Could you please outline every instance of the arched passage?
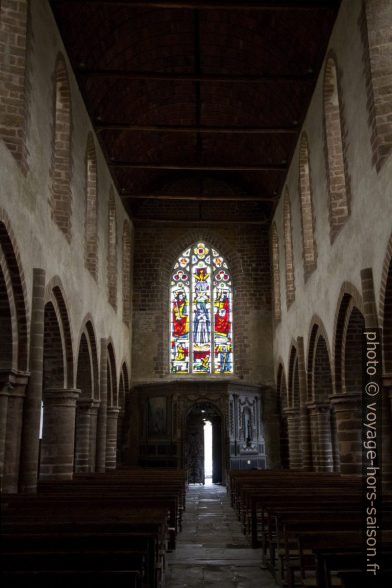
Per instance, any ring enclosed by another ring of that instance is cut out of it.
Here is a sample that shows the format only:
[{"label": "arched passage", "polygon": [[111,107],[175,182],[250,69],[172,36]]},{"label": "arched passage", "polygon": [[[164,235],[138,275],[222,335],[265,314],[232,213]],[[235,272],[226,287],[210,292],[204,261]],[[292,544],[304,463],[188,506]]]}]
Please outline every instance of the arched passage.
[{"label": "arched passage", "polygon": [[95,471],[96,434],[98,403],[95,398],[98,393],[98,374],[95,338],[92,324],[88,320],[81,335],[78,354],[76,384],[80,392],[77,404],[76,417],[75,446],[75,471],[80,472]]},{"label": "arched passage", "polygon": [[123,461],[127,445],[127,441],[125,437],[124,422],[129,422],[130,417],[129,410],[130,412],[129,399],[129,384],[128,369],[126,363],[124,362],[121,369],[119,383],[119,412],[117,430],[117,463],[122,463]]},{"label": "arched passage", "polygon": [[308,389],[311,430],[313,469],[317,471],[332,471],[337,468],[334,465],[335,427],[334,410],[330,403],[330,398],[333,392],[332,385],[332,374],[329,353],[326,339],[319,326],[314,324],[311,335],[308,363]]},{"label": "arched passage", "polygon": [[346,291],[342,294],[337,315],[335,339],[335,394],[332,399],[336,417],[337,441],[340,466],[340,472],[348,474],[361,472],[362,453],[361,448],[362,412],[361,398],[362,380],[362,339],[365,323],[362,311],[362,300],[355,290],[351,287],[351,292]]},{"label": "arched passage", "polygon": [[288,401],[286,411],[287,419],[289,454],[289,463],[290,469],[300,469],[302,465],[301,451],[300,407],[299,377],[298,368],[298,358],[297,349],[293,346],[290,354],[288,388]]},{"label": "arched passage", "polygon": [[281,467],[284,469],[289,469],[289,442],[288,435],[287,416],[286,412],[287,406],[287,388],[283,365],[281,363],[278,370],[277,385],[277,391],[278,409],[280,421],[280,455]]},{"label": "arched passage", "polygon": [[110,341],[108,345],[107,378],[107,421],[106,444],[106,469],[115,469],[117,464],[117,436],[119,409],[118,402],[118,391],[116,369],[116,363],[113,345]]},{"label": "arched passage", "polygon": [[42,435],[40,458],[40,479],[72,479],[74,462],[75,419],[76,403],[79,392],[73,388],[73,364],[72,341],[67,309],[59,280],[54,278],[47,288],[46,301],[44,312],[43,384],[43,412]]}]

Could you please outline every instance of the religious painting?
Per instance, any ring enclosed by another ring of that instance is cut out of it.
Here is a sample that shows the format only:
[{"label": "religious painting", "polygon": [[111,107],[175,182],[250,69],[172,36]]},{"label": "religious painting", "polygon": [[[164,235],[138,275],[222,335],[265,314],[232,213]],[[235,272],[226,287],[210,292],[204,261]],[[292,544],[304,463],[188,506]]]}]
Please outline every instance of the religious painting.
[{"label": "religious painting", "polygon": [[152,437],[160,437],[166,435],[167,431],[167,406],[166,397],[150,397],[149,400],[148,428],[149,436]]},{"label": "religious painting", "polygon": [[174,265],[171,283],[171,349],[170,366],[172,374],[233,374],[232,319],[232,284],[228,267],[223,257],[214,249],[201,242],[185,250]]}]

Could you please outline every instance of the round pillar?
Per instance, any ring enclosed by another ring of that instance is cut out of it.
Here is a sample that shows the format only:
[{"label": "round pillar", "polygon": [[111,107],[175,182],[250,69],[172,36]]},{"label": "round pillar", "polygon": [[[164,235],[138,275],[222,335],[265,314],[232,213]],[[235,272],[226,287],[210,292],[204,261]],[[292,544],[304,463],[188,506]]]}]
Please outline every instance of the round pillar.
[{"label": "round pillar", "polygon": [[300,414],[298,409],[284,409],[284,413],[287,418],[288,437],[289,453],[289,469],[302,469],[301,444]]},{"label": "round pillar", "polygon": [[330,398],[335,410],[336,420],[337,438],[340,466],[340,472],[343,474],[362,474],[362,412],[361,395],[357,393],[335,395]]},{"label": "round pillar", "polygon": [[44,420],[40,467],[40,478],[43,480],[49,479],[56,480],[72,479],[73,473],[74,457],[75,435],[75,423],[76,403],[81,390],[73,389],[64,389],[52,388],[45,390],[44,396]]},{"label": "round pillar", "polygon": [[107,410],[107,424],[106,447],[106,470],[115,469],[117,464],[117,434],[118,418],[120,410],[118,407],[109,407]]}]

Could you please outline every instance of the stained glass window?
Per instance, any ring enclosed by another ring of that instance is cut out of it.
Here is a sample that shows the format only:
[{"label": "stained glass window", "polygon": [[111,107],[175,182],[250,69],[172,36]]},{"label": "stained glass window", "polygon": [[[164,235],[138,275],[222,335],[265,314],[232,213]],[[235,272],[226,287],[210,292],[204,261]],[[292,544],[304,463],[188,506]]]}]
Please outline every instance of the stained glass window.
[{"label": "stained glass window", "polygon": [[198,243],[183,251],[174,266],[171,281],[171,345],[170,368],[172,374],[182,375],[191,373],[196,374],[233,374],[232,309],[232,285],[231,276],[226,261],[217,251],[203,243]]}]

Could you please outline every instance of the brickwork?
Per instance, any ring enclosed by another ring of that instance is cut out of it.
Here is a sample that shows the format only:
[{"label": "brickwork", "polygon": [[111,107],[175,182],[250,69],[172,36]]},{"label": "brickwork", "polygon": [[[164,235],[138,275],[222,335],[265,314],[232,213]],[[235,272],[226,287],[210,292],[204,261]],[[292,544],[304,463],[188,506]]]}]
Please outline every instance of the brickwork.
[{"label": "brickwork", "polygon": [[2,0],[0,7],[0,60],[1,82],[0,113],[0,135],[18,163],[23,173],[27,173],[28,159],[28,153],[26,143],[26,134],[28,91],[28,86],[26,62],[28,10],[28,0]]},{"label": "brickwork", "polygon": [[378,172],[390,155],[392,150],[392,92],[391,88],[392,80],[392,31],[391,27],[392,15],[392,3],[388,0],[365,0],[360,21],[364,54],[363,59],[367,90],[367,98],[368,120],[371,131],[372,162]]},{"label": "brickwork", "polygon": [[278,322],[281,318],[281,304],[280,281],[280,275],[279,252],[279,239],[275,222],[272,227],[271,234],[272,262],[272,273],[273,293],[273,297],[274,319]]},{"label": "brickwork", "polygon": [[108,301],[116,311],[117,307],[117,227],[116,208],[113,189],[111,188],[109,196],[108,211],[108,250],[107,267]]},{"label": "brickwork", "polygon": [[0,206],[0,260],[4,278],[4,286],[10,305],[10,315],[13,337],[12,363],[15,368],[22,370],[26,370],[28,366],[28,317],[27,295],[24,275],[21,264],[19,250],[6,212]]},{"label": "brickwork", "polygon": [[131,247],[131,237],[129,224],[126,220],[123,225],[122,244],[122,286],[123,322],[128,326],[130,325],[131,311],[131,290],[132,286],[131,281],[131,262],[132,258]]},{"label": "brickwork", "polygon": [[97,255],[97,205],[98,200],[97,189],[97,165],[94,141],[90,132],[87,139],[86,155],[86,201],[85,234],[85,265],[96,281],[97,279],[98,260]]},{"label": "brickwork", "polygon": [[392,234],[388,243],[383,266],[379,301],[379,321],[383,331],[383,364],[385,373],[390,374],[392,373]]},{"label": "brickwork", "polygon": [[291,210],[290,200],[288,191],[286,187],[284,199],[283,213],[284,217],[283,225],[284,227],[285,260],[286,291],[286,301],[287,307],[288,309],[295,299],[295,286],[294,263],[293,254],[292,233]]},{"label": "brickwork", "polygon": [[72,121],[71,96],[67,69],[63,55],[58,55],[54,76],[53,132],[52,160],[50,172],[51,184],[50,206],[52,218],[69,242],[71,238],[71,228],[72,198],[70,182],[71,178],[71,141]]},{"label": "brickwork", "polygon": [[[171,272],[178,255],[192,243],[202,240],[218,250],[226,259],[232,276],[233,284],[233,310],[234,366],[235,375],[244,379],[252,378],[256,382],[264,378],[273,380],[273,375],[269,373],[271,366],[269,359],[271,351],[270,339],[267,334],[271,328],[271,280],[268,236],[253,226],[230,225],[211,229],[202,227],[198,229],[173,227],[159,229],[155,226],[148,227],[139,227],[135,230],[133,297],[133,353],[134,377],[148,379],[169,376],[169,316],[170,302],[169,293]],[[257,349],[265,349],[262,359]],[[255,324],[262,324],[263,328],[259,327],[255,332]],[[265,359],[266,365],[260,366],[260,360]]]},{"label": "brickwork", "polygon": [[344,224],[350,212],[350,185],[347,168],[347,160],[345,150],[345,129],[341,96],[340,91],[336,61],[333,55],[330,55],[325,65],[323,94],[324,104],[324,129],[326,141],[326,164],[329,194],[329,207],[330,237],[332,243]]},{"label": "brickwork", "polygon": [[287,407],[287,390],[286,381],[283,364],[280,362],[278,370],[277,382],[278,410],[280,418],[280,457],[281,467],[285,469],[289,469],[289,442],[287,420],[285,410]]},{"label": "brickwork", "polygon": [[303,249],[303,258],[305,278],[316,268],[317,262],[317,248],[315,240],[314,231],[315,220],[313,211],[311,171],[310,166],[309,148],[307,136],[303,132],[301,139],[299,153],[299,190],[301,214]]}]

